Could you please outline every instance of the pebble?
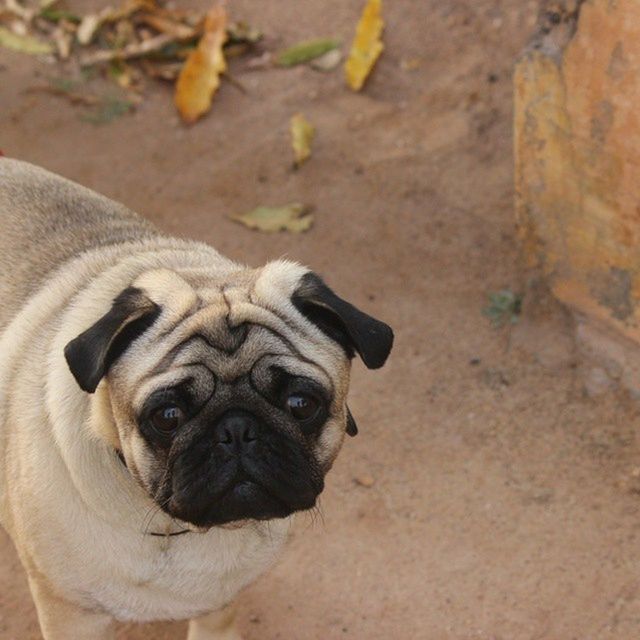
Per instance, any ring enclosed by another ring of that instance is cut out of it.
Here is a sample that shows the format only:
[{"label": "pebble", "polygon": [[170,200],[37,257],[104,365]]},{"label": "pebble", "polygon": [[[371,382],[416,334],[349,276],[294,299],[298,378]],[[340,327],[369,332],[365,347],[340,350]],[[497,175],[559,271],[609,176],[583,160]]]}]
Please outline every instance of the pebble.
[{"label": "pebble", "polygon": [[371,475],[367,474],[361,474],[354,478],[355,483],[363,487],[368,488],[372,487],[375,483],[375,479]]},{"label": "pebble", "polygon": [[603,395],[615,385],[604,369],[597,367],[592,367],[587,373],[585,377],[584,384],[585,390],[588,396],[593,398]]},{"label": "pebble", "polygon": [[334,49],[311,61],[310,65],[314,70],[326,72],[333,70],[339,65],[342,59],[342,52],[338,49]]}]

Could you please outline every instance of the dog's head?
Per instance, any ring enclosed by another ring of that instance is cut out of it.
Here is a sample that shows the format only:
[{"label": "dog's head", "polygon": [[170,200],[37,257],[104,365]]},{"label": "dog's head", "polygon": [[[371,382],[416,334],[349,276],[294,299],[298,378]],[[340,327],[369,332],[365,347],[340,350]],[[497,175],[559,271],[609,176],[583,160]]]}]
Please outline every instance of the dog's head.
[{"label": "dog's head", "polygon": [[389,327],[362,312],[333,293],[318,276],[293,263],[278,261],[257,270],[230,270],[216,280],[202,275],[161,270],[147,272],[119,294],[106,314],[66,346],[65,357],[80,388],[92,394],[104,378],[100,390],[107,394],[114,426],[113,438],[132,474],[164,511],[176,518],[202,528],[249,519],[272,519],[313,507],[324,485],[324,477],[340,449],[345,432],[354,435],[357,429],[346,405],[351,358],[357,353],[369,368],[382,367],[392,346],[393,334]]}]

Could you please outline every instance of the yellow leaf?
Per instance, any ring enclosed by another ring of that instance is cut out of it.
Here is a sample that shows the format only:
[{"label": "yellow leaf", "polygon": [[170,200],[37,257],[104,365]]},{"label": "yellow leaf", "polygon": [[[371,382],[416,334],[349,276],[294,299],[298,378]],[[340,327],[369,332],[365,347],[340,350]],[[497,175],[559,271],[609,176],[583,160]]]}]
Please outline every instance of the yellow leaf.
[{"label": "yellow leaf", "polygon": [[311,145],[315,136],[316,129],[302,114],[298,113],[291,118],[290,125],[290,129],[292,141],[292,146],[295,158],[295,166],[299,167],[311,156]]},{"label": "yellow leaf", "polygon": [[345,70],[348,85],[355,91],[360,90],[384,48],[381,38],[384,25],[381,15],[382,0],[368,0],[356,29],[356,33],[349,56],[345,64]]},{"label": "yellow leaf", "polygon": [[309,230],[313,224],[313,215],[309,212],[309,208],[299,203],[293,203],[282,207],[267,207],[261,206],[247,213],[229,216],[231,220],[238,222],[249,228],[265,232],[276,232],[286,230],[296,233],[300,233]]},{"label": "yellow leaf", "polygon": [[220,74],[227,70],[223,50],[223,46],[227,38],[226,26],[227,20],[226,9],[222,6],[216,6],[207,14],[204,29],[204,33],[196,48],[188,57],[177,81],[175,97],[175,103],[184,121],[192,124],[210,109],[212,98],[220,83]]},{"label": "yellow leaf", "polygon": [[49,43],[44,42],[30,36],[24,35],[18,35],[5,28],[0,26],[0,46],[23,53],[36,55],[41,54],[48,54],[53,53],[54,47]]}]

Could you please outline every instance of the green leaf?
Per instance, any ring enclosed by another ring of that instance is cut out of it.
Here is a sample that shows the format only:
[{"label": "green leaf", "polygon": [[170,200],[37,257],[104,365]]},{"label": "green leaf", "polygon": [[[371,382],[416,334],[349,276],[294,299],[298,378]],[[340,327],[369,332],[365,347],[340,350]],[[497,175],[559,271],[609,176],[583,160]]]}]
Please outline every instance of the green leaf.
[{"label": "green leaf", "polygon": [[232,220],[238,222],[249,228],[269,233],[281,231],[289,231],[295,233],[300,233],[309,230],[313,224],[314,218],[307,207],[298,203],[293,203],[280,207],[270,207],[260,206],[247,213],[228,216]]},{"label": "green leaf", "polygon": [[24,36],[18,35],[5,28],[0,26],[0,46],[17,51],[22,53],[34,55],[47,54],[53,53],[54,49],[52,44],[42,41],[30,36]]},{"label": "green leaf", "polygon": [[287,49],[278,54],[275,61],[278,66],[290,67],[308,62],[325,54],[330,51],[339,47],[340,43],[333,39],[317,39],[303,42],[302,42]]}]

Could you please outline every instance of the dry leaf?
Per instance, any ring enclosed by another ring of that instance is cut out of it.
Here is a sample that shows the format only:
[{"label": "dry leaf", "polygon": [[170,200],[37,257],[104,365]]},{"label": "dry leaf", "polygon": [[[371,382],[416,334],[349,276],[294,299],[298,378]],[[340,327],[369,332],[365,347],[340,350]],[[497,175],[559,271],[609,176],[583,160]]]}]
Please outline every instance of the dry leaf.
[{"label": "dry leaf", "polygon": [[150,14],[142,14],[136,18],[136,23],[141,23],[149,26],[161,33],[166,33],[172,36],[177,40],[187,40],[195,37],[199,34],[196,29],[192,27],[161,16]]},{"label": "dry leaf", "polygon": [[112,7],[108,7],[96,14],[89,14],[83,17],[79,25],[76,33],[76,37],[79,43],[84,46],[90,44],[101,25],[105,21],[114,13]]},{"label": "dry leaf", "polygon": [[289,48],[278,54],[275,61],[278,66],[283,66],[288,67],[308,62],[323,55],[339,46],[339,42],[332,39],[318,39],[300,43]]},{"label": "dry leaf", "polygon": [[316,129],[302,114],[298,113],[291,118],[290,125],[290,129],[292,141],[292,146],[295,158],[295,166],[299,167],[311,156],[311,145],[315,136]]},{"label": "dry leaf", "polygon": [[300,233],[309,230],[313,224],[314,219],[308,208],[301,204],[297,203],[293,203],[282,207],[258,207],[248,213],[230,216],[230,219],[240,223],[251,229],[267,232],[290,231],[294,233]]},{"label": "dry leaf", "polygon": [[41,41],[33,37],[25,35],[18,35],[5,28],[0,26],[0,46],[17,51],[22,53],[35,55],[44,54],[50,54],[54,52],[54,47],[49,43]]},{"label": "dry leaf", "polygon": [[360,90],[384,48],[381,38],[384,25],[381,15],[382,0],[368,0],[356,29],[356,33],[349,56],[345,64],[345,70],[348,85],[355,91]]},{"label": "dry leaf", "polygon": [[220,83],[220,74],[226,71],[226,64],[223,51],[223,46],[227,37],[226,27],[227,15],[224,6],[216,6],[207,15],[205,22],[204,33],[196,48],[187,59],[176,84],[175,103],[184,121],[188,123],[193,123],[210,109],[212,98]]}]

